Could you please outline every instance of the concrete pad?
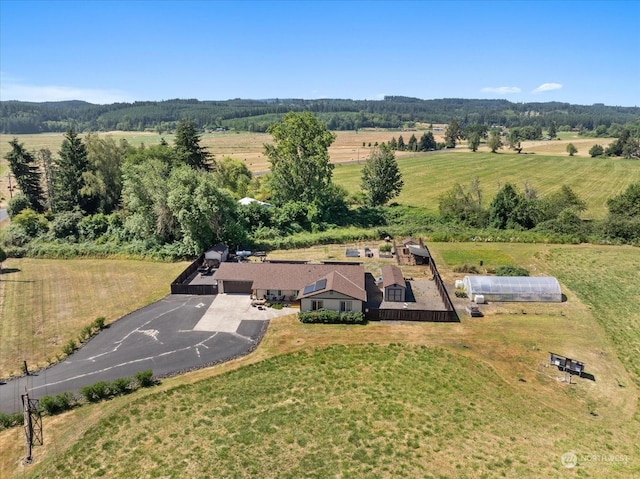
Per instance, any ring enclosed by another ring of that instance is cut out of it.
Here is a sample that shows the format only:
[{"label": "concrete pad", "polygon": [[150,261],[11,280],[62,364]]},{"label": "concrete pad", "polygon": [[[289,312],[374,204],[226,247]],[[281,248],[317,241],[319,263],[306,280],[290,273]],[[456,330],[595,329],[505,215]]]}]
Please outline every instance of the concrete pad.
[{"label": "concrete pad", "polygon": [[194,326],[194,331],[224,332],[233,333],[237,332],[239,326],[242,321],[263,321],[298,312],[297,308],[284,308],[281,310],[277,310],[270,308],[266,308],[262,310],[252,306],[250,297],[245,294],[218,294],[208,309],[198,323]]}]

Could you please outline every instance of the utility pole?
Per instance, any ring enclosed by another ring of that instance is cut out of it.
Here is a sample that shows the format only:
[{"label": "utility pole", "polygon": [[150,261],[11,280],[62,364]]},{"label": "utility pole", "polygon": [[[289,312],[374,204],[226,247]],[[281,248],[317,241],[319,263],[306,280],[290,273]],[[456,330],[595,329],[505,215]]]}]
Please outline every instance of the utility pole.
[{"label": "utility pole", "polygon": [[11,174],[9,173],[7,173],[8,183],[8,188],[10,195],[10,199],[12,199],[13,185],[12,187],[11,178]]},{"label": "utility pole", "polygon": [[25,464],[31,464],[33,460],[32,451],[34,443],[41,445],[43,444],[42,424],[41,416],[38,410],[39,408],[39,400],[35,399],[29,399],[28,393],[25,386],[25,394],[21,396],[23,405],[24,425],[26,442],[27,454],[23,462]]}]

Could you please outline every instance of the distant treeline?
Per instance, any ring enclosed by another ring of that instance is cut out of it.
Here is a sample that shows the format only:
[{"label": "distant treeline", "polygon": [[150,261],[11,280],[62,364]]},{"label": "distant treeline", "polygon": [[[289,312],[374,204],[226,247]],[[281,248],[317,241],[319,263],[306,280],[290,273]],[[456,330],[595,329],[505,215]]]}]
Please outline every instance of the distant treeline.
[{"label": "distant treeline", "polygon": [[455,118],[462,126],[470,124],[500,125],[510,127],[539,126],[546,129],[552,124],[569,129],[592,130],[601,125],[624,124],[632,123],[640,118],[640,107],[622,107],[597,104],[588,106],[557,102],[537,103],[513,103],[506,100],[454,99],[423,100],[409,97],[388,96],[381,100],[362,100],[328,99],[312,100],[292,99],[201,101],[195,99],[117,103],[109,105],[96,105],[81,101],[46,102],[38,103],[15,101],[0,101],[0,132],[7,134],[24,134],[46,132],[63,132],[71,128],[76,131],[107,131],[116,130],[133,131],[154,130],[162,133],[173,130],[181,119],[192,119],[197,128],[206,129],[222,128],[243,131],[263,132],[287,112],[311,111],[327,124],[329,130],[354,130],[362,128],[394,128],[411,127],[418,123],[448,123]]}]

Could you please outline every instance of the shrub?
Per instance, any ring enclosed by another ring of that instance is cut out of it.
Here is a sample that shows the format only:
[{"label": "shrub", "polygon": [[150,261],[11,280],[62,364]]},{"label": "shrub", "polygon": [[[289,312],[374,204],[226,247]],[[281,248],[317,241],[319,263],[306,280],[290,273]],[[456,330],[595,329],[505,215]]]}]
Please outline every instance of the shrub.
[{"label": "shrub", "polygon": [[153,386],[155,383],[152,370],[148,369],[150,370],[141,371],[135,374],[134,376],[138,386],[142,388]]},{"label": "shrub", "polygon": [[87,401],[92,402],[98,402],[104,399],[107,399],[111,394],[110,388],[108,383],[104,381],[100,381],[92,385],[81,387],[80,393],[84,396]]},{"label": "shrub", "polygon": [[93,323],[93,327],[97,330],[99,331],[105,328],[105,322],[106,321],[105,317],[101,317],[103,316],[96,318]]},{"label": "shrub", "polygon": [[529,271],[526,269],[519,266],[513,265],[504,265],[496,268],[496,275],[501,276],[529,276]]},{"label": "shrub", "polygon": [[72,354],[77,348],[76,342],[72,339],[71,339],[64,345],[63,346],[63,352],[68,356]]},{"label": "shrub", "polygon": [[13,219],[13,218],[24,210],[31,208],[31,204],[28,198],[24,194],[20,193],[9,200],[7,207],[7,212],[9,217]]},{"label": "shrub", "polygon": [[40,408],[45,411],[49,415],[56,415],[71,409],[75,406],[76,403],[75,398],[72,393],[67,392],[56,396],[45,396],[40,399]]},{"label": "shrub", "polygon": [[65,212],[57,215],[51,224],[51,232],[55,238],[66,239],[72,241],[77,241],[79,234],[78,225],[82,218],[82,214],[78,212]]},{"label": "shrub", "polygon": [[379,248],[379,252],[387,253],[391,252],[392,248],[392,245],[389,243],[382,245]]},{"label": "shrub", "polygon": [[479,272],[478,268],[474,265],[470,265],[466,263],[462,265],[458,265],[454,266],[453,271],[459,273],[469,273],[478,274]]},{"label": "shrub", "polygon": [[319,310],[317,311],[302,312],[298,313],[299,320],[303,323],[341,324],[366,324],[367,320],[362,312],[340,312],[328,310]]},{"label": "shrub", "polygon": [[9,428],[17,426],[23,423],[24,420],[23,413],[18,413],[8,414],[0,412],[0,430]]},{"label": "shrub", "polygon": [[119,378],[115,380],[111,383],[109,387],[110,391],[113,396],[125,395],[131,391],[131,378],[126,377],[124,378]]}]

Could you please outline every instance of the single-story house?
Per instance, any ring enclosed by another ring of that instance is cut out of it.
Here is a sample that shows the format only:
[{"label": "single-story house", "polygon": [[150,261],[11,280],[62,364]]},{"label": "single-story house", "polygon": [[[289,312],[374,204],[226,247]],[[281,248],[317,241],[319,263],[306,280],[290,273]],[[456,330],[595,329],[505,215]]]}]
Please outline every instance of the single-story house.
[{"label": "single-story house", "polygon": [[384,291],[383,295],[384,301],[399,302],[404,302],[406,295],[406,285],[402,271],[399,267],[391,265],[386,265],[381,268],[383,289]]},{"label": "single-story house", "polygon": [[219,293],[241,293],[250,294],[258,299],[266,299],[270,301],[301,301],[301,311],[320,309],[362,311],[366,298],[364,266],[357,264],[339,264],[283,263],[279,262],[271,263],[267,261],[258,263],[223,263],[215,274]]}]

